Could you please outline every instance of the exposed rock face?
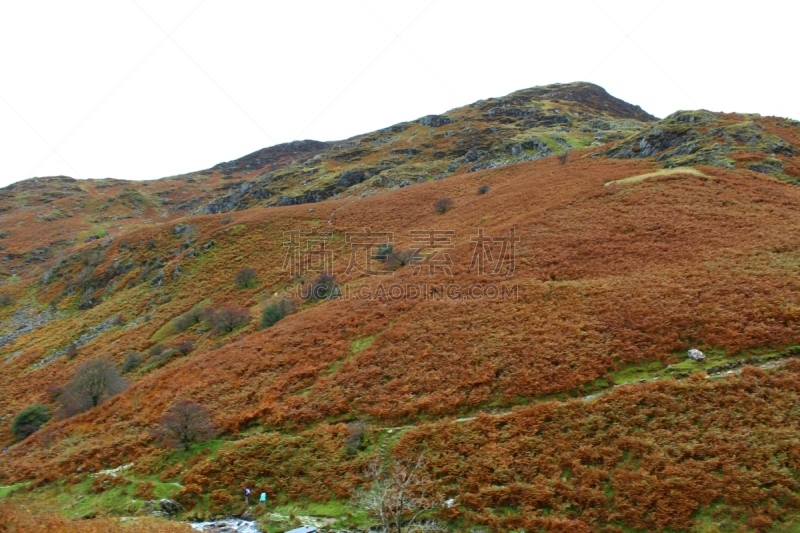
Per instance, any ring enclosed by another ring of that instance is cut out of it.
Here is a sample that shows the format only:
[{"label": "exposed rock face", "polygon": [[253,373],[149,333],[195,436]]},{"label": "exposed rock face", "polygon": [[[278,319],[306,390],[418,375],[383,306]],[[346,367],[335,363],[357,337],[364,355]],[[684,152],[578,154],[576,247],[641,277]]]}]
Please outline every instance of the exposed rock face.
[{"label": "exposed rock face", "polygon": [[361,168],[354,168],[345,171],[340,174],[337,179],[337,184],[342,187],[346,188],[362,182],[373,174],[368,170],[365,170]]},{"label": "exposed rock face", "polygon": [[328,143],[314,140],[304,140],[285,143],[262,149],[232,161],[221,163],[211,168],[226,171],[243,171],[259,169],[269,165],[291,161],[301,158],[307,158],[326,149],[329,145]]},{"label": "exposed rock face", "polygon": [[784,163],[777,157],[793,157],[797,151],[788,143],[776,135],[767,132],[754,115],[729,115],[701,110],[697,111],[679,111],[660,121],[641,133],[623,141],[607,151],[608,157],[621,159],[653,157],[667,168],[704,164],[727,168],[737,168],[736,153],[747,153],[747,160],[741,165],[751,170],[783,179],[790,180],[784,169]]},{"label": "exposed rock face", "polygon": [[161,499],[159,503],[162,511],[168,515],[173,516],[177,514],[181,511],[182,507],[179,503],[173,500],[169,499]]},{"label": "exposed rock face", "polygon": [[236,207],[254,186],[253,182],[245,182],[240,184],[231,192],[210,202],[205,208],[204,211],[209,214],[213,214],[230,211],[236,208]]},{"label": "exposed rock face", "polygon": [[0,334],[0,348],[15,341],[18,337],[32,332],[40,328],[56,318],[56,315],[48,308],[39,313],[29,307],[22,307],[16,311],[4,325],[9,331],[4,334]]},{"label": "exposed rock face", "polygon": [[695,361],[700,362],[704,361],[706,357],[702,351],[695,349],[690,349],[687,353],[687,357]]},{"label": "exposed rock face", "polygon": [[[230,162],[220,164],[210,170],[223,172],[229,179],[247,178],[247,182],[231,183],[229,187],[218,188],[200,203],[184,201],[173,208],[211,214],[249,208],[258,205],[290,205],[315,202],[340,194],[347,194],[350,188],[392,188],[403,184],[443,178],[466,164],[465,170],[480,170],[548,156],[561,149],[616,140],[641,131],[655,118],[635,106],[613,97],[600,87],[585,83],[572,83],[525,89],[500,98],[491,98],[438,115],[426,115],[413,122],[403,122],[374,132],[335,142],[298,141],[268,148]],[[530,142],[533,133],[554,139],[550,146],[542,140]]]},{"label": "exposed rock face", "polygon": [[437,127],[453,123],[454,121],[446,116],[438,115],[428,115],[419,119],[418,123],[424,126]]}]

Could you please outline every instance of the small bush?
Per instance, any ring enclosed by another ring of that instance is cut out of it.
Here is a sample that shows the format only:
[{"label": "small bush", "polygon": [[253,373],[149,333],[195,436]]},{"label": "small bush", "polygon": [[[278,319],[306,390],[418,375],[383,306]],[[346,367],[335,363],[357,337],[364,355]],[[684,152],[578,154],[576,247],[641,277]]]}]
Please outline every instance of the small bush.
[{"label": "small bush", "polygon": [[394,248],[392,243],[384,243],[379,245],[377,250],[375,254],[374,254],[372,258],[378,261],[385,262],[390,254],[392,253]]},{"label": "small bush", "polygon": [[279,301],[270,303],[263,309],[260,326],[263,329],[270,327],[282,319],[294,310],[294,304],[289,300],[282,299]]},{"label": "small bush", "polygon": [[398,269],[413,262],[413,253],[407,250],[405,251],[394,251],[388,255],[384,264],[387,269],[393,271]]},{"label": "small bush", "polygon": [[439,214],[443,214],[450,210],[454,208],[455,205],[453,200],[450,198],[444,197],[446,198],[441,198],[437,200],[434,204],[434,208],[435,212]]},{"label": "small bush", "polygon": [[206,310],[204,317],[206,321],[216,334],[221,334],[229,333],[248,324],[250,320],[250,311],[245,308],[239,308],[231,306],[227,306],[217,310],[211,309]]},{"label": "small bush", "polygon": [[201,321],[203,314],[203,310],[199,308],[193,308],[172,320],[172,326],[175,331],[180,332],[184,332]]},{"label": "small bush", "polygon": [[316,300],[331,299],[337,296],[339,289],[334,276],[327,273],[321,273],[316,280],[312,283],[309,297],[312,300]]},{"label": "small bush", "polygon": [[488,185],[484,184],[477,189],[477,194],[479,195],[483,195],[487,193],[490,189]]},{"label": "small bush", "polygon": [[13,420],[11,428],[12,433],[17,439],[22,440],[40,429],[50,418],[50,412],[47,406],[36,403],[22,410]]},{"label": "small bush", "polygon": [[355,421],[347,424],[347,428],[348,434],[346,440],[346,453],[349,455],[354,455],[361,449],[363,445],[366,423],[362,421]]},{"label": "small bush", "polygon": [[237,288],[242,289],[247,289],[252,287],[256,285],[257,281],[257,275],[255,270],[251,268],[246,268],[238,271],[235,276],[235,280]]},{"label": "small bush", "polygon": [[12,296],[6,293],[2,293],[4,294],[0,294],[0,307],[3,307],[8,306],[13,304],[14,300]]},{"label": "small bush", "polygon": [[192,342],[188,340],[180,341],[175,347],[175,351],[176,350],[180,353],[185,356],[189,354],[194,348],[194,346]]},{"label": "small bush", "polygon": [[126,356],[121,367],[121,373],[125,374],[130,372],[134,370],[140,366],[143,360],[142,355],[136,352],[129,352]]},{"label": "small bush", "polygon": [[570,152],[566,151],[557,156],[557,158],[560,163],[561,164],[565,164],[567,161],[569,153]]},{"label": "small bush", "polygon": [[153,358],[157,357],[163,354],[166,349],[163,345],[159,344],[156,344],[150,348],[149,352],[148,352],[150,357]]}]

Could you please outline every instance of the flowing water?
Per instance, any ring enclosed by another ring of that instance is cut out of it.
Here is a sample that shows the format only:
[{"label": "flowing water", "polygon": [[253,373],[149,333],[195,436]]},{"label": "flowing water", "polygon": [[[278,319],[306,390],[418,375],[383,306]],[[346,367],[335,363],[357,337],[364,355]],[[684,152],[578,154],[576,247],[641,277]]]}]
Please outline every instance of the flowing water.
[{"label": "flowing water", "polygon": [[205,522],[189,523],[190,526],[197,531],[204,533],[262,533],[259,528],[257,522],[244,520],[235,518]]}]

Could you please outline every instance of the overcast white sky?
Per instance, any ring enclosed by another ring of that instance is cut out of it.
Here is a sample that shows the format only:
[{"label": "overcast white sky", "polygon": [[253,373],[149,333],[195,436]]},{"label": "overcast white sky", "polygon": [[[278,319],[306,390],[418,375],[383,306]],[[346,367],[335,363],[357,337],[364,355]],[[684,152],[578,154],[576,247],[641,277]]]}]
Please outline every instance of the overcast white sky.
[{"label": "overcast white sky", "polygon": [[273,144],[299,139],[336,140],[535,85],[583,80],[603,85],[610,93],[661,117],[679,109],[752,112],[800,119],[800,72],[796,63],[799,4],[793,1],[725,2],[702,0],[609,0],[468,2],[453,0],[256,1],[238,0],[0,0],[0,186],[29,177],[65,174],[80,178],[150,179],[206,168]]}]

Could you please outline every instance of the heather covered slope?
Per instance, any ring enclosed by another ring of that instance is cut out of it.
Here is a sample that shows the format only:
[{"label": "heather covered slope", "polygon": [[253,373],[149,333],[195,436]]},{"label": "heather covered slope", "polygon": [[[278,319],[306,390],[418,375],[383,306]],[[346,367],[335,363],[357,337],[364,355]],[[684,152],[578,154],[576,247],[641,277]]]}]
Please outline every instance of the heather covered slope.
[{"label": "heather covered slope", "polygon": [[[709,142],[707,124],[690,121],[675,143],[663,143],[663,133],[686,124],[678,114],[616,144],[572,150],[564,163],[552,155],[486,169],[463,168],[446,178],[373,194],[342,194],[322,202],[159,220],[135,219],[137,225],[66,248],[1,288],[15,300],[0,310],[5,330],[0,332],[1,441],[12,444],[9,421],[34,401],[54,405],[53,396],[83,362],[102,356],[121,364],[128,352],[144,353],[146,361],[129,375],[130,389],[86,413],[51,423],[3,454],[2,484],[38,480],[45,491],[60,479],[81,485],[86,472],[135,462],[132,477],[160,476],[161,481],[180,483],[177,497],[200,512],[228,512],[243,480],[274,492],[280,502],[347,500],[369,460],[380,452],[410,457],[424,447],[439,490],[460,502],[450,515],[455,525],[484,524],[495,530],[604,531],[682,530],[715,531],[763,530],[788,531],[798,504],[797,362],[775,370],[744,369],[743,375],[704,380],[701,370],[755,356],[795,355],[800,333],[800,189],[788,182],[798,144],[798,126],[782,119],[714,114],[730,132],[726,159],[681,160],[667,169],[657,153],[639,154],[632,146],[676,147]],[[256,316],[287,284],[296,288],[315,280],[315,272],[292,277],[286,270],[287,232],[323,232],[338,284],[374,298],[309,301],[270,328],[259,330]],[[347,232],[391,232],[397,251],[411,248],[413,230],[452,230],[452,274],[416,272],[413,264],[401,266],[390,276],[370,276],[349,268],[351,253]],[[149,432],[170,405],[184,397],[205,405],[225,432],[205,454],[178,456],[157,449]],[[479,233],[519,237],[511,276],[470,269]],[[247,307],[254,315],[248,325],[220,335],[201,322],[178,327],[174,320],[197,308]],[[362,448],[348,451],[348,421],[368,424]],[[746,168],[756,157],[778,159],[784,177]],[[396,298],[380,289],[392,285],[421,287],[426,298]],[[468,287],[506,286],[506,298],[469,298]],[[242,268],[255,269],[257,283],[238,289],[233,278]],[[697,346],[710,355],[708,364],[685,362],[685,349]],[[151,356],[153,346],[173,348],[190,341],[194,350]],[[609,110],[624,120],[648,120],[632,107]],[[452,198],[453,208],[440,215],[432,206],[440,197]],[[613,384],[657,377],[658,382],[611,389]],[[594,402],[563,400],[607,390]],[[478,414],[478,419],[454,425],[451,419]],[[736,138],[739,127],[762,136]],[[391,434],[381,428],[415,426]],[[12,208],[0,217],[21,216]]]}]

